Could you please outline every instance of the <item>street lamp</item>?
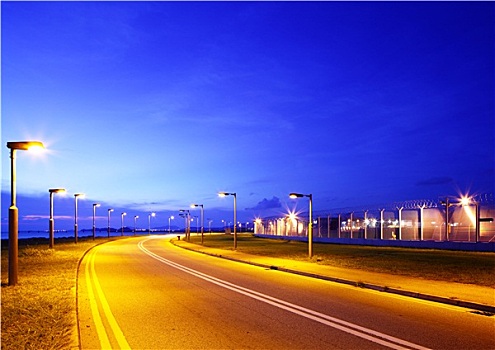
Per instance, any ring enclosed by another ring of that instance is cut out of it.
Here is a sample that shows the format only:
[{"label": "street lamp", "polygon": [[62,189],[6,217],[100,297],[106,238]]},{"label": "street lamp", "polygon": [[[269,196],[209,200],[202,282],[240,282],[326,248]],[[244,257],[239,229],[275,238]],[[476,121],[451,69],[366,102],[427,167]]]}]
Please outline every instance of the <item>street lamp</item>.
[{"label": "street lamp", "polygon": [[16,165],[15,158],[17,150],[31,150],[44,148],[43,142],[35,141],[17,141],[15,142],[7,142],[7,146],[10,150],[11,166],[11,205],[9,208],[9,280],[8,285],[12,286],[17,284],[18,280],[18,209],[16,206]]},{"label": "street lamp", "polygon": [[74,193],[75,203],[75,214],[74,235],[75,243],[79,242],[78,241],[78,199],[79,197],[84,198],[84,194],[82,193],[76,193],[75,195]]},{"label": "street lamp", "polygon": [[128,213],[124,212],[122,213],[121,214],[121,236],[123,236],[124,232],[124,216],[128,215],[126,214]]},{"label": "street lamp", "polygon": [[53,248],[54,246],[54,227],[53,206],[53,194],[56,193],[64,193],[67,191],[66,190],[62,188],[59,188],[55,189],[49,189],[50,199],[50,208],[49,229],[49,248]]},{"label": "street lamp", "polygon": [[201,211],[201,244],[205,243],[204,242],[204,205],[202,204],[191,204],[191,208],[200,207]]},{"label": "street lamp", "polygon": [[108,222],[107,227],[108,239],[110,236],[110,213],[114,211],[114,210],[115,209],[112,208],[108,209]]},{"label": "street lamp", "polygon": [[171,220],[175,219],[174,218],[174,216],[171,216],[168,218],[169,228],[168,230],[170,235],[171,232]]},{"label": "street lamp", "polygon": [[188,210],[182,209],[178,211],[182,214],[179,214],[179,215],[184,217],[185,219],[185,232],[186,240],[189,241],[190,239],[190,211]]},{"label": "street lamp", "polygon": [[93,226],[92,228],[93,240],[95,240],[95,234],[96,230],[95,221],[96,207],[100,207],[100,204],[98,203],[93,203]]},{"label": "street lamp", "polygon": [[289,197],[291,198],[295,198],[308,197],[309,199],[309,213],[308,234],[308,254],[310,259],[312,258],[313,254],[313,235],[312,224],[313,226],[312,219],[312,194],[311,194],[290,193]]},{"label": "street lamp", "polygon": [[232,195],[234,198],[234,221],[233,219],[234,225],[234,250],[237,249],[237,234],[236,225],[237,221],[236,216],[237,209],[236,198],[236,193],[220,192],[217,194],[221,197],[224,197],[230,195]]},{"label": "street lamp", "polygon": [[134,235],[136,235],[136,221],[139,217],[140,216],[136,215],[134,217]]},{"label": "street lamp", "polygon": [[199,217],[196,215],[195,215],[191,218],[191,222],[195,222],[193,221],[196,220],[196,232],[198,235],[199,231]]},{"label": "street lamp", "polygon": [[148,217],[149,224],[148,231],[149,236],[150,234],[150,229],[151,217],[155,217],[156,213],[154,212],[153,212],[149,214]]}]

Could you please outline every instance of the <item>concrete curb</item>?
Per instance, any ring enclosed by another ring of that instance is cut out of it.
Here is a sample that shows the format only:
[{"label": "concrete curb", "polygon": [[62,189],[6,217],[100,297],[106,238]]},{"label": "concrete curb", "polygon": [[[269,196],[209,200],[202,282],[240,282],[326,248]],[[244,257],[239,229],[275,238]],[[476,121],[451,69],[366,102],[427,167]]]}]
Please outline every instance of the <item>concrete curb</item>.
[{"label": "concrete curb", "polygon": [[472,302],[438,296],[422,293],[398,289],[374,284],[355,281],[323,275],[285,268],[277,266],[253,262],[213,253],[198,250],[188,247],[175,244],[175,240],[171,239],[170,241],[174,246],[191,251],[236,262],[243,263],[264,268],[295,274],[307,277],[315,278],[362,288],[383,292],[391,293],[404,296],[461,307],[475,310],[484,313],[492,317],[495,313],[495,306],[488,305]]}]

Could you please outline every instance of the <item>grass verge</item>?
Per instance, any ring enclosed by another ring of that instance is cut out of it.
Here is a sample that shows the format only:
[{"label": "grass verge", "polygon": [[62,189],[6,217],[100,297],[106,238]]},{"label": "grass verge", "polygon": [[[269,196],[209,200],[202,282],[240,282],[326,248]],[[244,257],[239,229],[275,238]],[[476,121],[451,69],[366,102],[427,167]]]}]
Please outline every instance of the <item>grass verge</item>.
[{"label": "grass verge", "polygon": [[1,272],[1,349],[69,349],[72,341],[78,334],[73,334],[76,324],[75,314],[76,310],[75,296],[76,280],[76,271],[79,260],[87,249],[109,239],[98,239],[94,240],[82,238],[77,245],[70,240],[56,240],[55,249],[48,249],[48,239],[19,240],[19,282],[17,286],[8,286],[8,247],[3,245],[8,242],[2,241]]},{"label": "grass verge", "polygon": [[[384,273],[394,274],[418,278],[478,285],[482,286],[495,287],[495,253],[449,251],[443,250],[361,246],[314,243],[312,261],[319,264]],[[308,252],[307,243],[296,241],[260,238],[245,234],[239,234],[237,240],[237,251],[257,255],[308,261]],[[205,235],[204,246],[230,250],[233,249],[233,235]],[[191,243],[200,244],[202,236],[191,234]]]}]

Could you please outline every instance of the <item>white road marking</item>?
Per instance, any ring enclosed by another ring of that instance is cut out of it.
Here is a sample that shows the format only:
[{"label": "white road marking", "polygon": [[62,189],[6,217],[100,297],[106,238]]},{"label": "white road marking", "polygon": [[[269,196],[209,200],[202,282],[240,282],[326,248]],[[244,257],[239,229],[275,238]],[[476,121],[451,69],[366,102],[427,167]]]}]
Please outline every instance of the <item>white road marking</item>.
[{"label": "white road marking", "polygon": [[169,260],[158,255],[150,251],[144,247],[144,242],[157,237],[150,237],[138,243],[138,247],[145,253],[151,257],[165,264],[222,287],[274,306],[326,325],[342,331],[367,340],[393,349],[406,349],[427,350],[428,348],[379,332],[317,312],[270,296],[214,277],[192,269]]}]

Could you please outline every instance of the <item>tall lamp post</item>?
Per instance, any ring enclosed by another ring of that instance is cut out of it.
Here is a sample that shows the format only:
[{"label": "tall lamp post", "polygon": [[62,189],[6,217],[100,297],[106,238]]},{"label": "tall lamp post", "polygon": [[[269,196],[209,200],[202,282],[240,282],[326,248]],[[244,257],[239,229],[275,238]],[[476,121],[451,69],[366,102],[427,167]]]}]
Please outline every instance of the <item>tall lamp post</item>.
[{"label": "tall lamp post", "polygon": [[13,286],[17,284],[18,280],[18,209],[16,206],[16,165],[15,158],[17,150],[30,150],[44,148],[43,143],[38,141],[16,141],[14,142],[7,142],[7,146],[10,150],[11,166],[11,205],[9,208],[9,278],[8,285]]},{"label": "tall lamp post", "polygon": [[108,239],[110,236],[110,213],[114,211],[114,210],[115,209],[112,208],[108,209],[108,214],[107,229]]},{"label": "tall lamp post", "polygon": [[121,214],[121,236],[125,235],[124,234],[124,216],[128,215],[126,214],[128,213],[124,212],[122,213]]},{"label": "tall lamp post", "polygon": [[75,216],[74,233],[74,237],[75,243],[78,243],[78,199],[79,197],[83,198],[85,194],[81,193],[76,193],[75,195],[74,193],[75,203]]},{"label": "tall lamp post", "polygon": [[191,208],[200,207],[201,211],[200,218],[201,216],[201,244],[205,243],[204,242],[204,205],[202,204],[191,204]]},{"label": "tall lamp post", "polygon": [[58,188],[54,189],[49,189],[50,199],[50,208],[49,229],[49,248],[53,249],[54,245],[54,227],[53,206],[53,197],[54,193],[65,193],[66,191],[65,189],[61,188]]},{"label": "tall lamp post", "polygon": [[136,215],[134,217],[134,235],[136,235],[136,222],[139,217],[140,216]]},{"label": "tall lamp post", "polygon": [[100,207],[100,204],[98,203],[93,203],[93,220],[92,233],[92,237],[94,241],[95,239],[96,228],[95,221],[96,207]]},{"label": "tall lamp post", "polygon": [[290,193],[289,197],[291,198],[295,198],[308,197],[309,199],[309,213],[308,234],[308,253],[310,260],[313,256],[313,235],[312,224],[313,226],[312,219],[312,194],[311,194]]},{"label": "tall lamp post", "polygon": [[182,214],[179,214],[179,215],[184,217],[185,219],[185,232],[186,240],[189,241],[190,239],[190,211],[185,209],[182,209],[178,211]]},{"label": "tall lamp post", "polygon": [[151,221],[151,217],[155,217],[156,213],[154,212],[153,212],[149,214],[148,217],[149,224],[148,229],[148,233],[150,236],[151,232],[151,229],[150,225]]},{"label": "tall lamp post", "polygon": [[170,235],[171,232],[171,220],[175,219],[174,218],[174,216],[170,216],[168,219],[169,228],[168,231]]},{"label": "tall lamp post", "polygon": [[232,195],[234,198],[234,250],[237,249],[237,233],[236,226],[237,221],[236,216],[237,209],[236,198],[236,193],[220,192],[217,194],[221,197],[224,197],[230,195]]}]

